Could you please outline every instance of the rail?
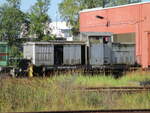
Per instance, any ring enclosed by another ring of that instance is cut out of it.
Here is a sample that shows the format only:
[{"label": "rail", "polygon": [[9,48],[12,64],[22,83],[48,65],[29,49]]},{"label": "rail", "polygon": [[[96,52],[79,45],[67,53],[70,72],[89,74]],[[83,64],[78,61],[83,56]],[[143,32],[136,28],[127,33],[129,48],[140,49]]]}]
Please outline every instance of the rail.
[{"label": "rail", "polygon": [[[73,111],[52,111],[38,112],[16,112],[19,113],[150,113],[150,109],[141,109],[143,110],[139,109],[126,110],[128,109],[124,110],[87,110]],[[15,113],[14,111],[13,113]]]},{"label": "rail", "polygon": [[111,92],[126,93],[131,93],[146,92],[150,92],[150,87],[79,87],[74,90],[81,91],[88,92],[86,91],[91,92]]}]

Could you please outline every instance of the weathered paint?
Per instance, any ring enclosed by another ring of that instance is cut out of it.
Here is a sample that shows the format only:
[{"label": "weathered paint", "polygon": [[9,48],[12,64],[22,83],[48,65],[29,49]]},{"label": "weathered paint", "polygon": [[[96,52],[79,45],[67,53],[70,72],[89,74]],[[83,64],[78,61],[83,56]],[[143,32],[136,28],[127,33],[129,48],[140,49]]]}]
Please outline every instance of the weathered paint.
[{"label": "weathered paint", "polygon": [[31,59],[33,63],[34,64],[38,66],[41,65],[45,65],[50,66],[54,65],[54,46],[61,45],[63,46],[63,65],[76,65],[81,64],[81,46],[86,44],[83,42],[75,42],[77,41],[71,42],[56,41],[52,41],[50,42],[28,42],[24,44],[24,58]]},{"label": "weathered paint", "polygon": [[113,34],[110,32],[80,32],[80,40],[83,41],[88,41],[90,39],[88,38],[92,36],[93,38],[93,36],[96,37],[106,36],[110,36],[110,38]]},{"label": "weathered paint", "polygon": [[53,44],[49,45],[51,44],[43,44],[45,43],[41,44],[31,43],[26,43],[24,46],[24,58],[29,59],[31,59],[33,64],[38,65],[36,66],[43,65],[53,65],[54,63],[54,48]]},{"label": "weathered paint", "polygon": [[112,52],[111,48],[112,50],[110,36],[106,38],[108,38],[108,43],[104,43],[104,39],[107,37],[101,36],[97,36],[91,35],[88,37],[89,41],[89,57],[90,65],[98,65],[111,64],[111,50]]},{"label": "weathered paint", "polygon": [[0,42],[0,66],[7,66],[8,65],[9,55],[9,47],[7,42]]},{"label": "weathered paint", "polygon": [[54,65],[54,56],[53,58],[54,54],[54,46],[52,45],[36,45],[35,48],[35,65]]},{"label": "weathered paint", "polygon": [[112,44],[110,43],[106,44],[104,44],[104,64],[112,64]]},{"label": "weathered paint", "polygon": [[76,65],[81,64],[81,45],[64,45],[63,50],[63,54],[64,52],[63,57],[63,64],[66,65]]},{"label": "weathered paint", "polygon": [[33,57],[34,48],[33,50],[34,45],[32,44],[33,45],[26,44],[28,45],[24,45],[23,48],[23,54],[25,59],[35,59],[34,55]]},{"label": "weathered paint", "polygon": [[103,44],[97,43],[99,44],[91,44],[89,49],[89,53],[90,65],[103,65],[104,63],[104,48]]},{"label": "weathered paint", "polygon": [[133,44],[126,44],[112,43],[112,63],[115,64],[125,64],[134,65],[135,63],[135,45]]},{"label": "weathered paint", "polygon": [[[150,2],[146,2],[144,3],[140,3],[136,4],[110,8],[98,9],[89,10],[80,12],[80,32],[111,32],[114,34],[134,33],[135,33],[136,37],[135,44],[136,42],[136,59],[138,63],[142,65],[143,68],[148,68],[146,67],[150,66],[150,42],[149,38],[150,28],[150,12],[149,14],[150,8]],[[103,18],[105,19],[100,19],[96,18],[97,15],[105,17]]]}]

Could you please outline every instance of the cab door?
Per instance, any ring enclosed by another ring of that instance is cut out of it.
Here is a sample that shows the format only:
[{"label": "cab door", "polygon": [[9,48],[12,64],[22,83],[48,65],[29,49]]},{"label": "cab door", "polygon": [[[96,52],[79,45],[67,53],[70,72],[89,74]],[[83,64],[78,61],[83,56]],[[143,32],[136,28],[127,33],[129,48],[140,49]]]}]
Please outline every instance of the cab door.
[{"label": "cab door", "polygon": [[111,41],[111,37],[109,36],[104,36],[103,39],[104,53],[104,64],[111,64],[111,58],[112,54],[111,53],[112,49],[111,44],[112,46]]},{"label": "cab door", "polygon": [[89,39],[90,43],[89,47],[90,45],[89,50],[89,59],[90,65],[97,65],[95,66],[99,65],[103,65],[104,63],[104,48],[103,41],[102,37],[90,37],[90,41]]},{"label": "cab door", "polygon": [[112,37],[107,36],[109,37],[105,36],[91,36],[93,37],[89,37],[89,41],[90,45],[89,50],[89,56],[90,64],[93,65],[101,65],[110,64],[111,62],[111,40],[110,38]]}]

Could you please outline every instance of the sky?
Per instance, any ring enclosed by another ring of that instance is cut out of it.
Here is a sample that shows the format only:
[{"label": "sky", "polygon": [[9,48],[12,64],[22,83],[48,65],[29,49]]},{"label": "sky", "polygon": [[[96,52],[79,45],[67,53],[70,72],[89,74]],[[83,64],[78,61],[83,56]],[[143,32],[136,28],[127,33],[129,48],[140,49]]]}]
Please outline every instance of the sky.
[{"label": "sky", "polygon": [[[53,22],[54,21],[60,21],[61,19],[60,20],[60,15],[58,9],[58,4],[64,0],[51,0],[51,5],[49,10],[48,13],[50,16]],[[33,4],[37,1],[35,0],[22,0],[22,4],[21,9],[26,12],[29,11],[30,7],[33,5],[35,5]]]},{"label": "sky", "polygon": [[[51,0],[51,5],[49,10],[48,13],[50,16],[53,22],[54,21],[60,21],[61,19],[60,20],[60,15],[58,9],[58,4],[64,0]],[[23,10],[25,12],[29,11],[31,6],[34,5],[37,0],[22,0],[21,10]],[[5,0],[0,0],[0,5],[2,2],[3,4]]]},{"label": "sky", "polygon": [[[53,22],[54,21],[60,21],[61,19],[60,20],[60,15],[58,9],[58,4],[64,0],[51,0],[51,5],[49,10],[48,13],[50,16]],[[22,2],[21,9],[25,12],[29,11],[30,7],[37,1],[35,0],[22,0]],[[4,2],[6,0],[0,0],[0,4]],[[145,1],[150,1],[150,0],[142,0]]]}]

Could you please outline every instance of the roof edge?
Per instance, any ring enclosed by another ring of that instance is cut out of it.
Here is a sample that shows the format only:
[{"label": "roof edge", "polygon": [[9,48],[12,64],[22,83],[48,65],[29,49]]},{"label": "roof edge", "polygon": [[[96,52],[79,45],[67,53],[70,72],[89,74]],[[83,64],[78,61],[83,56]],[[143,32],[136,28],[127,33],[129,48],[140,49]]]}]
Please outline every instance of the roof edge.
[{"label": "roof edge", "polygon": [[124,5],[117,6],[104,8],[100,7],[88,9],[84,9],[79,12],[79,14],[82,13],[86,12],[90,12],[99,10],[103,10],[115,8],[119,8],[124,7],[137,5],[150,3],[150,1],[146,1],[144,2],[136,3]]}]

